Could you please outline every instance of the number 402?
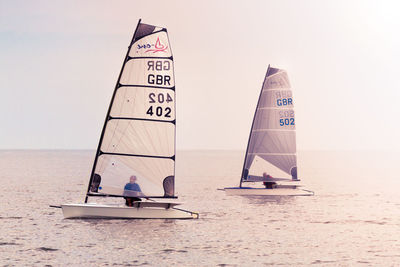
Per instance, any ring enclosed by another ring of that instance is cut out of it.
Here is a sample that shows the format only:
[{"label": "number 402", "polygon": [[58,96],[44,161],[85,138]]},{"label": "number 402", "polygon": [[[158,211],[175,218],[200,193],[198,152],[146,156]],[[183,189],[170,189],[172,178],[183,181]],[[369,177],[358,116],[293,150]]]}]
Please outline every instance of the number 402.
[{"label": "number 402", "polygon": [[155,93],[150,93],[149,96],[149,103],[157,103],[155,102],[162,103],[166,102],[168,103],[173,101],[173,100],[169,93],[166,93],[166,96],[162,93],[157,94],[157,98]]},{"label": "number 402", "polygon": [[154,114],[159,117],[163,116],[163,114],[165,118],[166,117],[170,118],[171,117],[170,112],[171,114],[171,108],[167,107],[163,110],[163,108],[161,106],[155,107],[155,113],[153,110],[153,106],[150,106],[147,111],[146,114],[153,116]]}]

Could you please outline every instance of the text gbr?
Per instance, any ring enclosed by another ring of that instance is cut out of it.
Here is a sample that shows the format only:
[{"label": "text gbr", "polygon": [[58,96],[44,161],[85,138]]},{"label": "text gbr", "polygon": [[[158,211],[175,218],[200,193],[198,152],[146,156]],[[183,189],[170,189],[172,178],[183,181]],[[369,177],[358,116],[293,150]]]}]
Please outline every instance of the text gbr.
[{"label": "text gbr", "polygon": [[293,105],[292,94],[293,93],[289,90],[280,90],[275,93],[276,101],[276,105],[279,106],[289,106]]},{"label": "text gbr", "polygon": [[[171,66],[171,65],[170,61],[166,60],[151,60],[147,62],[148,69],[146,70],[151,71],[169,71]],[[165,85],[171,86],[170,82],[171,78],[169,75],[149,74],[148,75],[147,81],[149,85],[150,84],[155,85],[153,84],[160,85]]]}]

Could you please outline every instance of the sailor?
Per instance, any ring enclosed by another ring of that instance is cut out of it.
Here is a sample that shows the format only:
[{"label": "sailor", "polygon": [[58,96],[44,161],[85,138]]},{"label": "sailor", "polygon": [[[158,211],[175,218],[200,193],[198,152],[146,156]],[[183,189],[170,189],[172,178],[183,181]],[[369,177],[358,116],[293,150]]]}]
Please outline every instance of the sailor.
[{"label": "sailor", "polygon": [[143,196],[144,196],[139,185],[139,184],[136,183],[137,179],[138,178],[134,175],[133,174],[130,178],[130,182],[125,185],[124,190],[124,197],[126,201],[126,205],[131,207],[132,205],[133,207],[133,202],[137,201],[141,201],[140,197]]},{"label": "sailor", "polygon": [[100,175],[95,173],[93,177],[92,182],[90,189],[93,192],[98,192],[99,186],[101,182],[101,177]]},{"label": "sailor", "polygon": [[[263,181],[263,183],[266,189],[272,189],[276,187],[276,183],[272,181]],[[274,178],[268,174],[265,171],[263,174],[263,178],[268,180],[269,179]]]}]

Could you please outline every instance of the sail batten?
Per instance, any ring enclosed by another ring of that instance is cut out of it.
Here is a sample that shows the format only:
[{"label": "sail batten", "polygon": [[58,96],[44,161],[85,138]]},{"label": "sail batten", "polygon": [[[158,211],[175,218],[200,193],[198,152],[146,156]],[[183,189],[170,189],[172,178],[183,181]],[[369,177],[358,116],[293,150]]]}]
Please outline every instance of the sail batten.
[{"label": "sail batten", "polygon": [[136,154],[117,153],[107,152],[102,152],[101,150],[101,154],[108,155],[126,156],[131,157],[147,157],[152,158],[169,159],[174,160],[174,156],[169,157],[167,156],[156,156],[152,155]]},{"label": "sail batten", "polygon": [[[139,21],[125,58],[111,101],[99,143],[88,189],[87,196],[95,194],[125,196],[124,187],[130,180],[130,176],[136,176],[141,191],[140,195],[144,196],[161,197],[165,196],[174,197],[175,158],[175,126],[176,122],[175,113],[175,84],[173,58],[166,29],[143,23]],[[93,186],[94,176],[98,182],[97,187]]]},{"label": "sail batten", "polygon": [[265,173],[273,176],[275,170],[280,175],[285,172],[292,179],[297,180],[297,161],[295,125],[295,121],[292,92],[289,80],[286,71],[280,69],[268,67],[256,108],[250,133],[241,180],[241,183],[251,176],[261,176]]},{"label": "sail batten", "polygon": [[136,120],[149,121],[156,122],[167,123],[171,123],[175,124],[175,120],[171,121],[167,121],[152,119],[135,118],[123,117],[110,117],[109,121],[110,120]]},{"label": "sail batten", "polygon": [[[139,57],[132,57],[128,56],[128,62],[129,60],[140,59],[145,59],[149,57],[141,57],[143,56]],[[172,55],[171,57],[152,57],[152,59],[168,59],[173,60],[173,59]]]}]

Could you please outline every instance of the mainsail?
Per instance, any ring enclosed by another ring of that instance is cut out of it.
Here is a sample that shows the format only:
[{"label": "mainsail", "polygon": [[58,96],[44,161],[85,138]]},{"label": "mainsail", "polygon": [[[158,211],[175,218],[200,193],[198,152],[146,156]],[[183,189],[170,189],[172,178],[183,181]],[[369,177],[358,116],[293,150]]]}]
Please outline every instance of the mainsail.
[{"label": "mainsail", "polygon": [[175,151],[175,90],[173,58],[166,29],[141,23],[140,19],[129,47],[114,91],[101,135],[87,192],[87,196],[99,195],[124,196],[124,187],[130,180],[130,176],[136,176],[143,195],[147,197],[174,197]]},{"label": "mainsail", "polygon": [[259,98],[255,113],[251,130],[242,173],[241,182],[260,180],[265,172],[275,178],[291,178],[297,181],[297,164],[296,147],[295,120],[291,87],[289,81],[286,71],[275,68],[268,68]]}]

